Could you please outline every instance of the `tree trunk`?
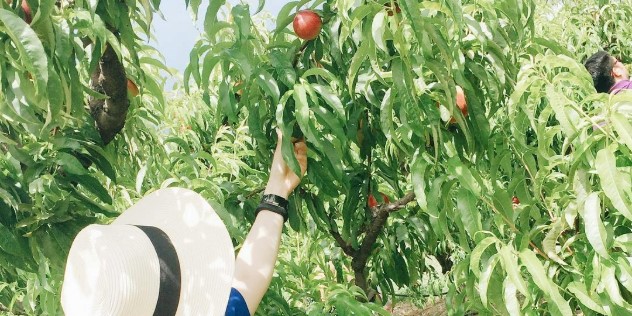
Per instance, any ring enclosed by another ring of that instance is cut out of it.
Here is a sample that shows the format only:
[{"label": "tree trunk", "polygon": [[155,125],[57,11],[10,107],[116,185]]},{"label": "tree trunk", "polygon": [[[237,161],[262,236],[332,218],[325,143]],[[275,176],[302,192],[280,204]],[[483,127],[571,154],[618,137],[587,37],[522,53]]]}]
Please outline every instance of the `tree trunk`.
[{"label": "tree trunk", "polygon": [[93,98],[89,102],[90,112],[95,121],[103,143],[107,145],[123,127],[125,123],[128,108],[130,103],[127,94],[127,80],[124,67],[122,63],[111,46],[107,44],[105,51],[99,62],[99,63],[92,76],[92,88],[96,91],[107,96],[106,100]]}]

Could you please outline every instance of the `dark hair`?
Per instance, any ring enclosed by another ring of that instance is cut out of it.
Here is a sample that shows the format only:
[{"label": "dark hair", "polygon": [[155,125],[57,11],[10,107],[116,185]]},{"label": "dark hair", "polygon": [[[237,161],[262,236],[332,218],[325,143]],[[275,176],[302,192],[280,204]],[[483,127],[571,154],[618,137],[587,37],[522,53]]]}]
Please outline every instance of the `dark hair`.
[{"label": "dark hair", "polygon": [[614,78],[612,75],[612,71],[614,64],[614,62],[610,54],[604,51],[598,51],[598,52],[589,57],[584,64],[586,68],[590,74],[593,80],[594,85],[597,91],[601,93],[607,93],[614,84],[615,82]]}]

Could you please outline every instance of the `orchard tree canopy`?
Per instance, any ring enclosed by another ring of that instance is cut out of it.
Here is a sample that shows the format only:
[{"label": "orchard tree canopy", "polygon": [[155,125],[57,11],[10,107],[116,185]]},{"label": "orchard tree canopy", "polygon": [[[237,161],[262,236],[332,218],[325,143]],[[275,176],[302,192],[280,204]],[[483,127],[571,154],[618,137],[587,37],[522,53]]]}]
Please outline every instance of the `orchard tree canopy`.
[{"label": "orchard tree canopy", "polygon": [[274,281],[257,313],[261,315],[388,315],[389,306],[403,300],[422,306],[431,298],[441,298],[446,314],[539,315],[624,315],[632,313],[632,96],[628,92],[614,96],[597,93],[582,62],[602,48],[626,64],[632,64],[632,1],[468,0],[289,0],[272,21],[260,13],[264,0],[255,7],[218,0],[188,0],[181,3],[202,26],[202,35],[187,55],[190,59],[178,91],[164,93],[165,77],[176,76],[150,42],[152,18],[160,12],[160,0],[0,0],[0,312],[23,315],[61,315],[59,295],[69,245],[79,230],[91,223],[107,223],[147,193],[162,187],[177,186],[193,189],[209,200],[227,226],[237,249],[245,238],[266,179],[277,127],[282,131],[284,160],[297,171],[291,138],[305,138],[308,145],[308,173],[290,201],[290,216]]}]

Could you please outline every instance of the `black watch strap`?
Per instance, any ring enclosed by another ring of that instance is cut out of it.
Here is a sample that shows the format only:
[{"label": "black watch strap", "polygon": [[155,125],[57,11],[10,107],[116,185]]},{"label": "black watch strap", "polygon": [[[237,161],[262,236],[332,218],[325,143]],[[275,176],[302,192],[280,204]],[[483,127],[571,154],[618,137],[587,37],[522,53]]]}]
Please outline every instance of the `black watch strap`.
[{"label": "black watch strap", "polygon": [[282,216],[285,222],[288,218],[288,212],[287,210],[289,203],[285,198],[275,195],[270,194],[263,195],[260,203],[256,209],[255,214],[255,218],[261,210],[265,210],[273,212],[278,214]]}]

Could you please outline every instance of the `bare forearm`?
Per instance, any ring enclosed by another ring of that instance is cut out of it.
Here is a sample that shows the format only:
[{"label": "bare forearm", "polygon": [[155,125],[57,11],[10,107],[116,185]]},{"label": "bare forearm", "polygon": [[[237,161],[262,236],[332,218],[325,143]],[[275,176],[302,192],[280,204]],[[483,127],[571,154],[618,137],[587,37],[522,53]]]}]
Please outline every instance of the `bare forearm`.
[{"label": "bare forearm", "polygon": [[254,314],[263,296],[267,290],[271,281],[278,253],[283,225],[283,217],[275,213],[263,210],[258,215],[236,259],[233,287],[239,291],[245,299],[251,314]]},{"label": "bare forearm", "polygon": [[[277,144],[270,170],[270,176],[264,194],[264,198],[258,208],[259,212],[251,229],[236,259],[233,287],[239,291],[244,298],[251,314],[255,313],[262,298],[270,285],[276,263],[284,220],[287,215],[287,199],[300,182],[300,178],[305,174],[307,167],[307,147],[304,140],[299,140],[293,143],[295,156],[301,168],[301,174],[297,175],[289,168],[283,159],[281,150],[282,138],[281,132],[277,129]],[[266,210],[267,206],[274,211]]]}]

